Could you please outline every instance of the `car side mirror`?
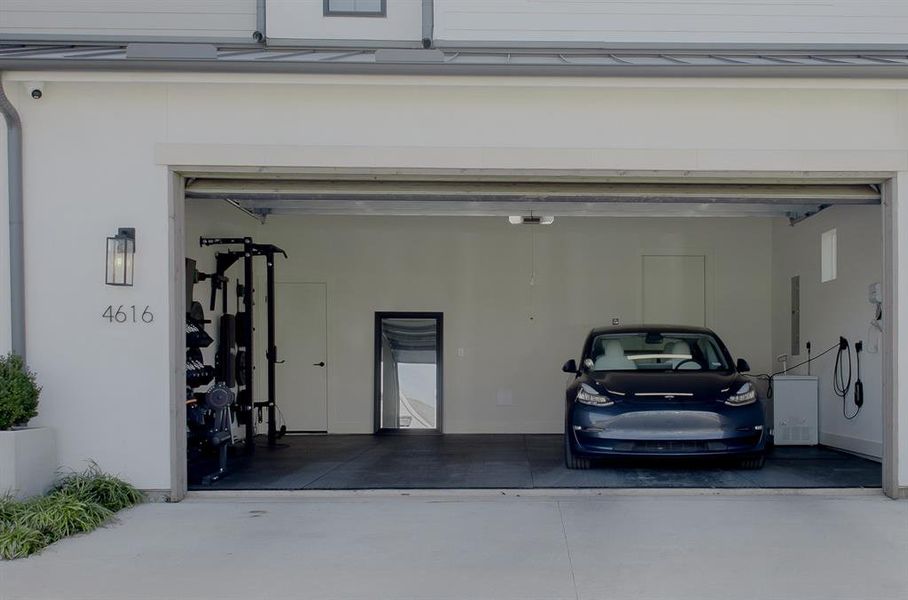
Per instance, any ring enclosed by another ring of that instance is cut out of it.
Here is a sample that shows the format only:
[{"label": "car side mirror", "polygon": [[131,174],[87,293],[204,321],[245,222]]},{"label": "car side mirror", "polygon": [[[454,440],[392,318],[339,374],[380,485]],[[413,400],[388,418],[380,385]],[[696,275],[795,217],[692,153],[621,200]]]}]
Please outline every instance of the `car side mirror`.
[{"label": "car side mirror", "polygon": [[749,372],[751,369],[748,362],[742,358],[738,358],[736,364],[736,368],[738,372],[743,373]]},{"label": "car side mirror", "polygon": [[563,364],[562,371],[566,373],[570,373],[574,374],[577,373],[577,365],[575,359],[571,359]]}]

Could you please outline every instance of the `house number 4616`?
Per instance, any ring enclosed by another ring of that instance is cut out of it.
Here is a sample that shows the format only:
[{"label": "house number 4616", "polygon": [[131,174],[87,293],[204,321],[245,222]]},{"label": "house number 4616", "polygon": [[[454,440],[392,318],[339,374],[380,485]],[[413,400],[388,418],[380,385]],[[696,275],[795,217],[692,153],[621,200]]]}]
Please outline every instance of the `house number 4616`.
[{"label": "house number 4616", "polygon": [[103,313],[101,317],[106,319],[111,323],[138,323],[140,322],[148,324],[153,322],[154,316],[150,310],[150,306],[146,306],[143,310],[139,310],[136,305],[127,306],[121,305],[115,309],[113,305],[109,305]]}]

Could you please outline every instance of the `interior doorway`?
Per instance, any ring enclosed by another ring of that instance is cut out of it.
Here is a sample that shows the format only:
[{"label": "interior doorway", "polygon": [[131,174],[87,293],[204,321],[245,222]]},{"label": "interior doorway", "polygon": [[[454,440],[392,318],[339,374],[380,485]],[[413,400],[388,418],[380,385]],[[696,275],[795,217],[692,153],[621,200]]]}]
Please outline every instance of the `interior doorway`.
[{"label": "interior doorway", "polygon": [[439,313],[418,313],[378,312],[375,319],[375,432],[442,432],[442,343],[443,315]]},{"label": "interior doorway", "polygon": [[288,433],[328,432],[327,387],[327,304],[325,283],[277,283],[275,292],[278,299],[276,320],[280,325],[277,334],[280,351],[279,372],[276,382],[280,408]]}]

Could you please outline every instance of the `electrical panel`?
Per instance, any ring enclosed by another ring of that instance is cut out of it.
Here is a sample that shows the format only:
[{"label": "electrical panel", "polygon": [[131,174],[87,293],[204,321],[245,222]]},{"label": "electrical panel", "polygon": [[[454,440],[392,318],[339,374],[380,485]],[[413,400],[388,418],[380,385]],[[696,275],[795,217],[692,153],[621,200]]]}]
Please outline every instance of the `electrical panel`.
[{"label": "electrical panel", "polygon": [[791,294],[791,343],[790,356],[796,356],[800,355],[800,276],[793,276],[791,280],[790,294]]}]

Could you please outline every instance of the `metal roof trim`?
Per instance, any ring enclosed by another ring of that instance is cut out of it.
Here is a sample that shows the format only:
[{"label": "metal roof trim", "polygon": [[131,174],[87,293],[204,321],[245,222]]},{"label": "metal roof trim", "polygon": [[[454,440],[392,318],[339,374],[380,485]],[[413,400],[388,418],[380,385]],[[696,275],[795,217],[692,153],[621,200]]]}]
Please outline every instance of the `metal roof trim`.
[{"label": "metal roof trim", "polygon": [[690,76],[743,77],[821,77],[908,78],[908,52],[887,52],[876,50],[861,52],[828,51],[822,52],[715,50],[700,52],[689,50],[671,52],[636,50],[520,50],[516,49],[402,50],[383,48],[308,48],[291,51],[286,48],[217,48],[205,45],[134,45],[114,47],[0,45],[0,70],[127,70],[295,73],[454,75],[492,75],[685,77]]}]

